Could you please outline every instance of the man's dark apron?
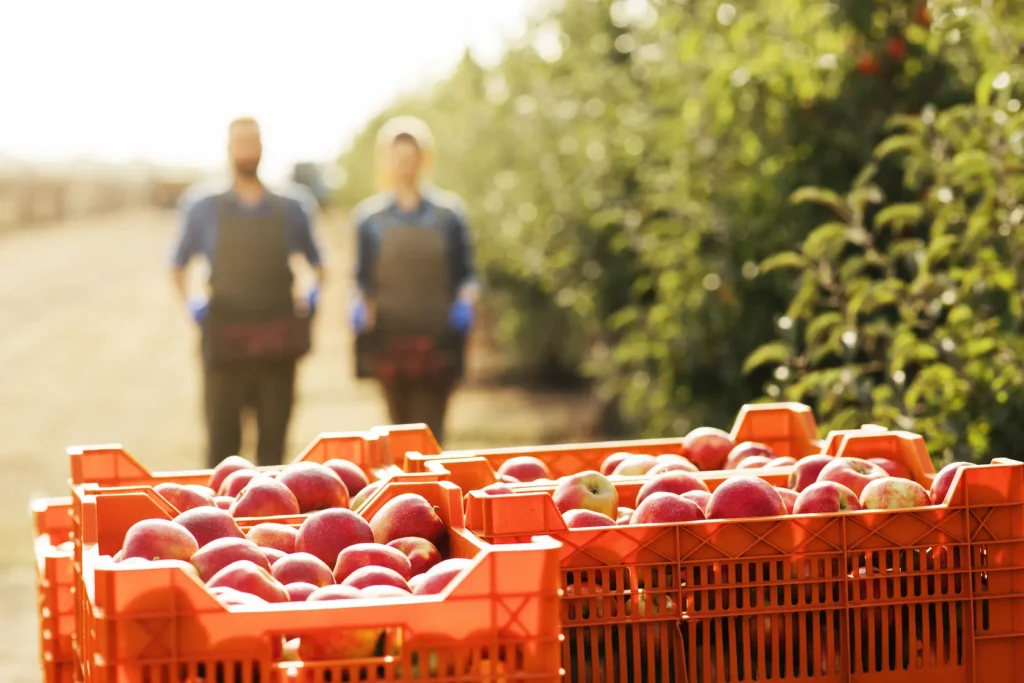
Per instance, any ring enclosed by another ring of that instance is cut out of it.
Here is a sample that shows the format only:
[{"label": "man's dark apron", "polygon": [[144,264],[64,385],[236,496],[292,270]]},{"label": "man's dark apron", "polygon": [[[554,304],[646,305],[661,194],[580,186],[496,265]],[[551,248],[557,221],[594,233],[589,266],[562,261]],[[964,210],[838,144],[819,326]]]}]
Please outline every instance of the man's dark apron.
[{"label": "man's dark apron", "polygon": [[374,377],[384,381],[456,377],[463,373],[465,336],[450,326],[449,313],[455,294],[450,274],[449,251],[442,222],[446,216],[444,209],[435,208],[426,215],[435,218],[431,223],[416,226],[394,223],[383,226],[379,255],[374,271],[376,316],[374,329],[356,337],[357,373],[358,377]]},{"label": "man's dark apron", "polygon": [[208,316],[203,325],[203,351],[206,361],[216,363],[249,360],[277,361],[299,358],[310,349],[310,318],[297,316],[294,309],[292,287],[293,281],[286,238],[287,216],[282,198],[271,195],[266,199],[272,204],[268,212],[258,215],[243,215],[234,199],[228,194],[217,198],[219,232],[211,270],[211,296]]}]

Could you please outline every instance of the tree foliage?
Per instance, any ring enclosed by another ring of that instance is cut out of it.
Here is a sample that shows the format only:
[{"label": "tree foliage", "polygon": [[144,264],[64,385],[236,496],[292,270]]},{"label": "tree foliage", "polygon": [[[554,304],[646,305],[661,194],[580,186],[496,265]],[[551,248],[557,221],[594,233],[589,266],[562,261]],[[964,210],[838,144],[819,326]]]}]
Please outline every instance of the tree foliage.
[{"label": "tree foliage", "polygon": [[[830,344],[848,311],[829,310],[817,283],[819,263],[846,264],[856,222],[869,237],[879,222],[876,207],[883,196],[890,203],[880,221],[888,233],[914,235],[935,209],[918,195],[930,167],[919,165],[916,177],[894,159],[918,153],[909,139],[931,144],[909,121],[922,121],[921,113],[973,102],[976,82],[987,68],[976,44],[996,42],[961,4],[836,0],[566,0],[535,20],[527,34],[495,68],[483,69],[467,56],[451,77],[381,113],[341,159],[350,180],[342,199],[351,204],[372,192],[373,133],[384,119],[399,112],[419,115],[431,125],[439,142],[437,182],[464,195],[470,207],[489,307],[498,313],[496,333],[524,369],[539,375],[564,367],[594,377],[599,394],[616,407],[634,434],[678,433],[698,424],[729,424],[738,405],[757,397],[779,370],[821,345],[794,346],[792,334],[777,335],[777,321],[789,307],[794,328]],[[891,283],[857,293],[856,305],[868,314],[904,292],[885,288]],[[840,415],[839,403],[822,395],[820,408],[832,424],[861,417]],[[894,115],[904,115],[904,141],[885,129]],[[815,398],[790,382],[771,391]],[[804,367],[843,373],[822,360]],[[795,314],[798,308],[816,313],[806,321]],[[894,147],[873,156],[880,141]]]}]

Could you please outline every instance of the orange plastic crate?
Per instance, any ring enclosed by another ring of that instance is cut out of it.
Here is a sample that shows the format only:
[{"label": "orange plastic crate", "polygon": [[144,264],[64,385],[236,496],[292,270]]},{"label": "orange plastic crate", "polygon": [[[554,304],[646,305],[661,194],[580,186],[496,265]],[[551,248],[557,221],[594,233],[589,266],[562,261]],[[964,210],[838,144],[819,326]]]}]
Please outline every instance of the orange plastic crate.
[{"label": "orange plastic crate", "polygon": [[[394,463],[401,463],[405,452],[409,450],[439,454],[441,450],[434,436],[425,424],[373,427],[370,431],[322,434],[291,462],[308,461],[321,463],[331,459],[348,460],[360,466],[371,479],[385,478],[399,471]],[[74,447],[69,449],[71,476],[71,485],[94,484],[109,487],[144,485],[154,486],[163,482],[206,485],[213,470],[196,470],[165,472],[151,472],[119,444]],[[262,468],[266,470],[282,469],[282,465]]]},{"label": "orange plastic crate", "polygon": [[41,669],[44,683],[73,683],[80,680],[80,669],[75,657],[72,642],[74,630],[73,551],[64,545],[71,541],[71,497],[32,501],[32,512],[35,535],[36,586],[39,623],[39,648]]},{"label": "orange plastic crate", "polygon": [[[684,681],[691,683],[745,683],[753,681],[822,681],[832,683],[1023,683],[1024,671],[1024,464],[999,458],[990,465],[961,469],[945,505],[916,509],[571,530],[567,530],[546,486],[511,497],[468,494],[467,525],[482,538],[495,544],[546,533],[561,541],[563,658],[567,682]],[[920,436],[901,432],[843,434],[836,453],[893,457],[909,466],[921,483],[929,487],[933,475]],[[616,486],[627,505],[642,482],[620,480]],[[725,478],[724,473],[702,473],[712,489]],[[771,481],[781,472],[748,472]]]},{"label": "orange plastic crate", "polygon": [[[588,470],[597,470],[608,455],[623,451],[638,454],[682,454],[682,438],[671,438],[487,449],[452,451],[432,455],[407,449],[401,470],[411,473],[425,471],[429,462],[438,458],[474,457],[487,461],[495,472],[507,459],[527,455],[541,459],[550,468],[552,479]],[[797,458],[821,452],[822,443],[819,439],[817,425],[810,407],[799,403],[746,404],[739,412],[730,434],[734,442],[754,441],[764,443],[773,449],[777,455]],[[496,481],[492,476],[488,483]]]},{"label": "orange plastic crate", "polygon": [[[140,519],[170,516],[161,500],[144,491],[75,496],[75,513],[82,516],[83,543],[76,543],[76,562],[82,563],[82,628],[86,679],[90,683],[180,682],[271,683],[339,683],[343,681],[532,681],[554,683],[560,679],[558,560],[560,544],[545,536],[524,544],[490,548],[463,529],[462,494],[458,488],[446,482],[391,483],[377,494],[362,514],[368,517],[395,494],[418,492],[434,504],[450,529],[449,543],[453,556],[477,558],[473,569],[439,596],[418,596],[400,600],[359,600],[225,608],[189,575],[177,568],[120,566],[105,558],[120,547],[127,528]],[[284,635],[343,635],[366,627],[384,631],[389,656],[362,660],[302,663],[281,661],[280,644]],[[289,522],[298,525],[304,517],[295,517]]]}]

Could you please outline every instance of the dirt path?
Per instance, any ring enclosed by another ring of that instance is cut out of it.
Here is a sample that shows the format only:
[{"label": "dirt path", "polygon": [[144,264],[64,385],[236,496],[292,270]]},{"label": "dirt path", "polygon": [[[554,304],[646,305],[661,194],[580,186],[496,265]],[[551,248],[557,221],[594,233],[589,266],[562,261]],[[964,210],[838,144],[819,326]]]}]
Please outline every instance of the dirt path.
[{"label": "dirt path", "polygon": [[[28,503],[31,497],[62,494],[66,490],[67,462],[63,449],[72,444],[121,442],[153,470],[198,467],[203,461],[195,330],[171,294],[164,263],[174,232],[174,214],[153,211],[40,228],[0,236],[0,467],[0,514],[0,603],[0,682],[33,683],[39,679],[36,655],[36,625]],[[317,339],[318,351],[302,365],[299,403],[291,432],[291,452],[296,452],[320,432],[359,429],[387,422],[375,386],[354,382],[344,319],[351,268],[344,247],[350,242],[339,220],[327,219],[321,227],[332,255]],[[580,418],[581,400],[555,396],[531,396],[515,390],[466,389],[454,399],[450,429],[450,447],[527,443],[569,435]]]}]

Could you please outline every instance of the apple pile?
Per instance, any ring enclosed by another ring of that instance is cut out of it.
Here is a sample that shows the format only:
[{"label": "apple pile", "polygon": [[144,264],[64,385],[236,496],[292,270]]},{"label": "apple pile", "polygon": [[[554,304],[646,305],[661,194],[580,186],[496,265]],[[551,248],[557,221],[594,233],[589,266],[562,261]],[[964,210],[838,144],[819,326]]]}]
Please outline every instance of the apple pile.
[{"label": "apple pile", "polygon": [[156,485],[155,490],[178,510],[182,512],[202,507],[216,507],[229,512],[233,518],[288,516],[333,508],[345,508],[356,509],[380,487],[381,481],[370,482],[362,470],[352,462],[336,459],[322,463],[300,462],[291,464],[279,471],[259,470],[253,463],[239,456],[229,456],[214,468],[208,485],[185,485],[167,482]]},{"label": "apple pile", "polygon": [[[422,495],[404,492],[385,503],[369,521],[344,507],[331,507],[310,513],[298,527],[272,522],[257,523],[244,534],[231,512],[208,504],[186,510],[173,520],[147,519],[135,523],[127,532],[122,547],[112,559],[121,564],[174,563],[190,571],[223,605],[236,605],[369,598],[397,598],[441,593],[452,580],[473,562],[467,558],[444,557],[449,532],[436,510]],[[383,631],[375,631],[338,643],[325,638],[304,638],[298,646],[302,659],[331,659],[373,656]]]}]

